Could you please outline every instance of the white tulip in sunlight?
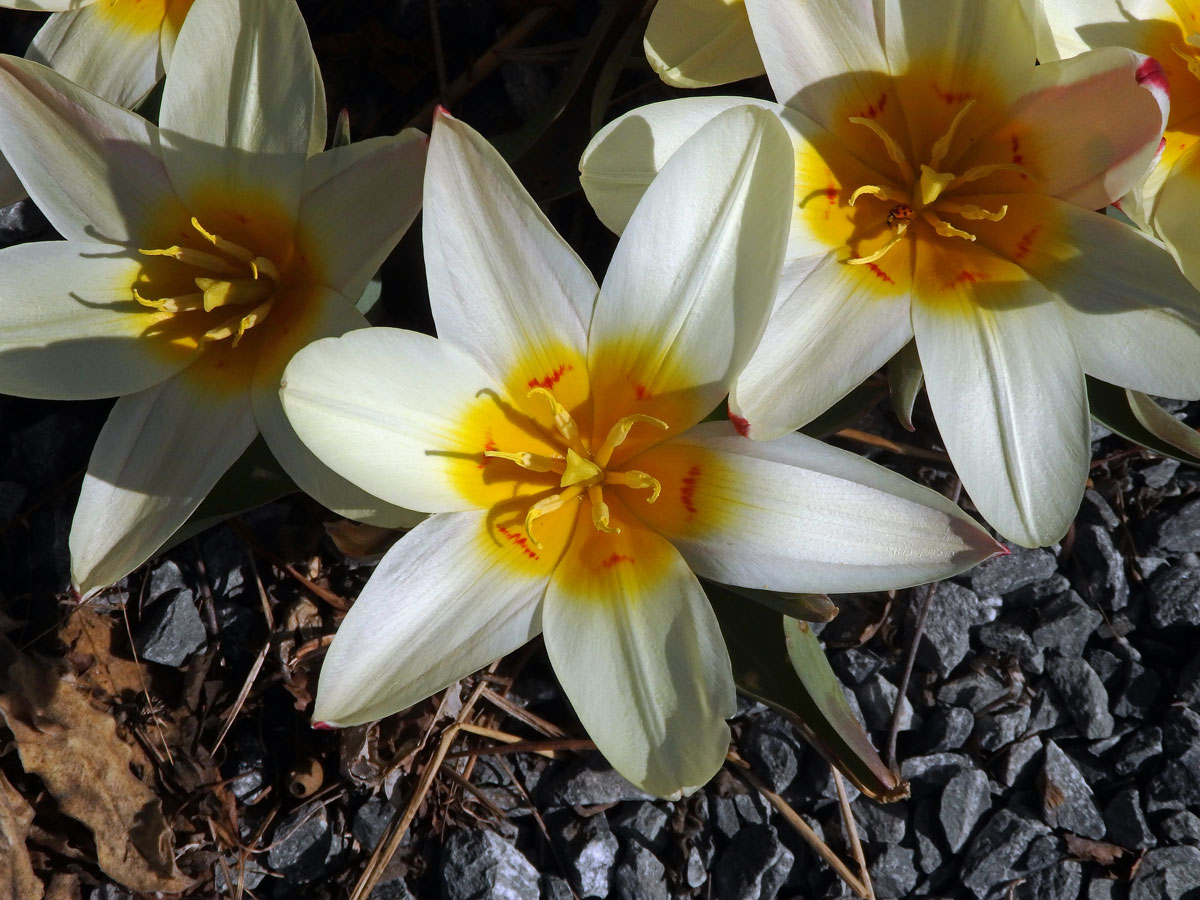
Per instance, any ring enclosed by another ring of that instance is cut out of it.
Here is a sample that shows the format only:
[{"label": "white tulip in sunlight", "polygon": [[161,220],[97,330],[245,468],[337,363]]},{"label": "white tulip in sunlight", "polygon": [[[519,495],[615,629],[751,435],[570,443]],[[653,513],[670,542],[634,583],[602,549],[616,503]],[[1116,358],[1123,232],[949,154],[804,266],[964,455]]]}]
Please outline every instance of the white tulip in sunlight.
[{"label": "white tulip in sunlight", "polygon": [[301,438],[332,468],[375,496],[434,515],[393,545],[340,627],[322,669],[313,718],[338,726],[367,721],[401,710],[543,633],[549,657],[579,718],[604,755],[626,778],[660,796],[674,795],[707,782],[725,759],[735,695],[727,650],[696,574],[723,583],[790,592],[858,591],[915,584],[956,573],[1002,549],[947,499],[853,455],[795,434],[776,442],[747,441],[726,421],[699,424],[721,400],[763,331],[782,258],[792,190],[791,144],[775,116],[747,107],[718,116],[680,150],[646,194],[613,256],[601,288],[547,221],[498,154],[472,129],[442,113],[434,123],[426,178],[423,227],[430,297],[439,338],[378,327],[314,343],[297,354],[284,375],[283,406]]},{"label": "white tulip in sunlight", "polygon": [[1156,60],[1114,47],[1035,67],[1035,33],[1020,3],[1008,0],[809,0],[804,3],[746,0],[750,19],[778,103],[727,97],[686,98],[635,109],[598,132],[581,160],[582,182],[601,220],[622,231],[639,197],[671,154],[704,123],[735,104],[753,103],[776,114],[792,134],[797,189],[778,298],[763,341],[732,389],[731,406],[752,438],[776,438],[814,419],[915,339],[936,423],[962,483],[983,516],[1008,539],[1033,547],[1061,539],[1078,509],[1088,472],[1090,440],[1084,373],[1124,387],[1175,398],[1200,397],[1200,300],[1160,245],[1124,224],[1096,213],[1142,178],[1158,151],[1168,107],[1166,85]]},{"label": "white tulip in sunlight", "polygon": [[419,210],[426,138],[414,131],[322,152],[326,125],[323,89],[304,22],[293,0],[196,0],[182,28],[164,93],[159,127],[74,85],[53,71],[21,59],[0,57],[0,145],[42,211],[66,240],[21,245],[0,251],[0,392],[29,397],[79,399],[120,396],[92,453],[70,536],[73,579],[83,593],[110,584],[146,560],[184,521],[259,431],[293,480],[314,497],[356,517],[410,525],[418,518],[356,490],[310,454],[287,424],[277,397],[280,375],[294,351],[311,340],[367,325],[352,303]]},{"label": "white tulip in sunlight", "polygon": [[644,40],[644,48],[648,61],[664,82],[680,88],[698,88],[721,84],[762,75],[764,69],[742,0],[657,0],[650,17]]}]

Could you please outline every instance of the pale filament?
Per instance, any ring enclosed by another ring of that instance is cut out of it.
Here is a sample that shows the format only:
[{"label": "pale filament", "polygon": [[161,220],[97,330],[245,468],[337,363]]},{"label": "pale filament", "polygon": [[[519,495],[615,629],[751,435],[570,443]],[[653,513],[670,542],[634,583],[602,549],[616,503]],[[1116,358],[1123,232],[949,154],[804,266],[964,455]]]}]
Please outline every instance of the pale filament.
[{"label": "pale filament", "polygon": [[622,444],[635,424],[648,424],[666,430],[669,426],[660,419],[641,414],[633,414],[622,418],[613,425],[604,441],[595,451],[589,452],[580,435],[579,429],[569,412],[547,388],[537,387],[529,391],[526,397],[543,396],[550,405],[555,429],[565,445],[565,453],[541,454],[524,451],[513,452],[494,450],[484,451],[484,457],[507,460],[526,470],[537,472],[551,472],[560,476],[558,492],[534,502],[528,510],[524,522],[524,530],[531,544],[540,550],[543,546],[533,533],[533,521],[559,510],[569,503],[586,495],[591,505],[592,523],[596,530],[607,533],[620,533],[620,528],[611,525],[610,510],[603,496],[603,486],[621,486],[650,491],[647,502],[654,503],[660,495],[662,485],[653,476],[638,470],[615,470],[606,468],[616,448]]},{"label": "pale filament", "polygon": [[191,223],[194,229],[219,252],[215,253],[188,247],[173,246],[161,249],[139,249],[141,255],[167,257],[210,274],[192,279],[199,292],[154,299],[144,298],[135,285],[131,290],[134,300],[142,305],[159,311],[173,313],[201,311],[210,313],[223,307],[231,307],[235,314],[203,332],[202,341],[209,342],[232,338],[233,346],[237,346],[246,331],[265,320],[272,309],[281,276],[278,267],[268,258],[258,255],[249,249],[208,231],[193,216]]}]

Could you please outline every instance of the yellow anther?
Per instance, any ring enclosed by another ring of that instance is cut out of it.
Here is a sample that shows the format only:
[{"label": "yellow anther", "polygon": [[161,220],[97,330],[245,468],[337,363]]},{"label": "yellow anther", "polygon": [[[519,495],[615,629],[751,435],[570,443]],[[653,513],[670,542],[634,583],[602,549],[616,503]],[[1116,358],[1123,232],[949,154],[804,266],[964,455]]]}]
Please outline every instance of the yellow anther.
[{"label": "yellow anther", "polygon": [[669,430],[669,425],[661,419],[642,414],[633,414],[622,418],[615,423],[610,430],[605,441],[595,455],[596,462],[601,466],[607,465],[615,448],[623,443],[627,437],[634,424],[641,423],[652,425],[663,430]]},{"label": "yellow anther", "polygon": [[245,306],[262,302],[271,293],[271,287],[254,279],[238,278],[226,280],[200,277],[194,280],[197,287],[203,291],[203,305],[206,312],[210,312],[214,309],[228,305]]},{"label": "yellow anther", "polygon": [[132,287],[133,298],[141,305],[165,312],[180,312],[196,310],[203,307],[203,293],[194,293],[173,297],[167,297],[155,300],[151,300],[141,296],[136,287]]},{"label": "yellow anther", "polygon": [[560,482],[560,487],[568,487],[574,485],[593,485],[603,477],[603,470],[596,463],[581,456],[572,449],[567,449],[566,464]]},{"label": "yellow anther", "polygon": [[484,456],[512,461],[520,467],[531,471],[540,472],[558,471],[562,465],[562,460],[528,452],[511,453],[496,451],[484,451]]},{"label": "yellow anther", "polygon": [[990,211],[973,204],[947,204],[939,208],[946,212],[954,213],[971,220],[984,220],[996,222],[1004,218],[1008,210],[1008,204],[1002,205],[998,211]]},{"label": "yellow anther", "polygon": [[215,341],[233,337],[232,347],[236,347],[247,330],[264,321],[267,317],[274,302],[273,298],[262,304],[245,314],[230,319],[221,325],[206,331],[204,335],[204,341]]},{"label": "yellow anther", "polygon": [[591,512],[593,524],[596,530],[606,533],[620,533],[621,529],[610,525],[610,511],[608,506],[604,501],[601,487],[597,484],[588,487],[588,495],[592,508]]},{"label": "yellow anther", "polygon": [[535,387],[527,393],[527,399],[536,395],[544,396],[550,404],[555,426],[559,433],[568,444],[575,444],[579,435],[578,427],[569,413],[547,388]]},{"label": "yellow anther", "polygon": [[163,256],[175,259],[185,264],[220,274],[236,274],[239,270],[223,258],[200,250],[175,246],[162,249],[139,249],[139,253],[146,256]]},{"label": "yellow anther", "polygon": [[552,495],[536,502],[528,510],[524,523],[524,529],[529,540],[537,550],[543,549],[543,545],[535,537],[532,528],[534,520],[553,512],[563,507],[565,503],[577,497],[581,492],[578,487],[572,487],[558,494]]},{"label": "yellow anther", "polygon": [[928,209],[922,213],[922,217],[932,226],[937,234],[944,237],[958,237],[973,242],[976,240],[976,236],[971,233],[955,227],[946,222]]},{"label": "yellow anther", "polygon": [[258,279],[260,275],[264,275],[277,284],[280,280],[280,272],[273,262],[268,258],[259,256],[250,261],[250,264],[254,278]]},{"label": "yellow anther", "polygon": [[929,166],[922,164],[921,169],[921,174],[918,185],[921,206],[930,206],[955,179],[954,173],[944,173],[938,172]]},{"label": "yellow anther", "polygon": [[1010,171],[1030,177],[1028,171],[1022,166],[1016,163],[994,163],[975,166],[955,178],[949,187],[954,188],[964,184],[980,180],[1000,171]]},{"label": "yellow anther", "polygon": [[255,253],[240,245],[222,238],[215,234],[209,232],[201,226],[196,217],[191,217],[191,224],[202,236],[223,252],[245,263],[249,263],[257,257]]},{"label": "yellow anther", "polygon": [[889,240],[878,250],[864,257],[854,257],[847,259],[847,263],[853,265],[866,265],[875,262],[880,259],[903,238],[908,226],[908,222],[898,222],[895,226],[895,231]]},{"label": "yellow anther", "polygon": [[883,186],[869,184],[861,186],[854,191],[848,201],[849,206],[853,206],[858,198],[863,195],[871,195],[888,202],[900,202],[909,199],[906,193]]},{"label": "yellow anther", "polygon": [[938,167],[944,160],[950,148],[951,143],[958,127],[964,117],[975,103],[975,99],[969,99],[955,116],[945,134],[935,142],[931,150],[930,167]]},{"label": "yellow anther", "polygon": [[635,470],[631,470],[623,472],[607,472],[604,483],[610,485],[622,485],[636,489],[651,489],[651,496],[646,499],[649,504],[657,500],[661,492],[661,483],[656,479],[643,471]]},{"label": "yellow anther", "polygon": [[888,155],[900,170],[902,178],[906,183],[914,180],[914,172],[899,144],[874,120],[864,117],[853,116],[849,118],[850,122],[866,127],[879,137],[883,144]]}]

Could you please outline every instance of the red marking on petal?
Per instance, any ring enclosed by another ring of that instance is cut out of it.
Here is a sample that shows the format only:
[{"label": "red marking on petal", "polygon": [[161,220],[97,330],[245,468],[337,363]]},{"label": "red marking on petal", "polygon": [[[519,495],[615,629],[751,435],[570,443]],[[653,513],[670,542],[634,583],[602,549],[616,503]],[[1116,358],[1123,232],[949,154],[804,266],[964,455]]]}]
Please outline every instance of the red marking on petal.
[{"label": "red marking on petal", "polygon": [[1035,238],[1042,229],[1042,225],[1039,224],[1026,231],[1018,241],[1014,255],[1014,260],[1019,261],[1028,256],[1032,249]]},{"label": "red marking on petal", "polygon": [[631,557],[617,553],[614,553],[602,562],[603,566],[608,568],[623,562],[632,564],[635,560]]},{"label": "red marking on petal", "polygon": [[[486,437],[484,445],[484,452],[498,450],[498,446],[495,443],[489,430],[486,434]],[[476,466],[479,468],[484,468],[491,462],[491,458],[485,455],[481,457],[481,462]]]},{"label": "red marking on petal", "polygon": [[872,119],[883,113],[886,106],[887,98],[886,91],[881,93],[878,99],[875,103],[868,104],[866,110],[861,113],[861,117]]},{"label": "red marking on petal", "polygon": [[652,396],[644,384],[637,384],[635,388],[635,397],[639,400],[643,400],[651,397]]},{"label": "red marking on petal", "polygon": [[573,370],[573,366],[566,364],[561,364],[542,378],[534,378],[526,384],[531,389],[539,387],[549,390],[556,385],[565,373]]},{"label": "red marking on petal", "polygon": [[449,119],[454,118],[446,107],[440,104],[435,107],[434,118],[443,117]]},{"label": "red marking on petal", "polygon": [[1121,204],[1121,199],[1113,200],[1112,206],[1118,210],[1124,212]]},{"label": "red marking on petal", "polygon": [[336,729],[336,726],[325,722],[313,722],[311,726],[313,730],[324,731],[332,731]]},{"label": "red marking on petal", "polygon": [[1138,67],[1135,74],[1138,84],[1143,86],[1152,91],[1161,91],[1165,96],[1169,96],[1169,84],[1161,66],[1154,57],[1146,57]]},{"label": "red marking on petal", "polygon": [[931,87],[935,95],[941,100],[948,105],[959,104],[973,98],[974,94],[969,91],[959,91],[957,92],[942,90],[935,81]]},{"label": "red marking on petal", "polygon": [[986,272],[978,271],[972,271],[963,269],[959,272],[957,276],[945,285],[947,289],[952,288],[960,284],[966,283],[973,284],[979,281],[987,280],[991,277]]},{"label": "red marking on petal", "polygon": [[875,263],[868,263],[866,268],[886,283],[891,284],[895,283],[888,273]]},{"label": "red marking on petal", "polygon": [[738,433],[744,437],[748,437],[750,430],[750,423],[745,418],[729,412],[728,417]]},{"label": "red marking on petal", "polygon": [[824,193],[830,205],[835,205],[838,197],[838,188],[834,185],[828,185],[825,189]]},{"label": "red marking on petal", "polygon": [[689,470],[687,474],[681,482],[680,497],[681,504],[688,512],[689,518],[697,512],[694,502],[694,496],[696,487],[702,468],[698,465],[693,465]]},{"label": "red marking on petal", "polygon": [[510,531],[503,526],[496,525],[497,532],[511,542],[523,552],[523,554],[531,559],[536,560],[540,558],[539,554],[535,551],[525,535],[519,532]]}]

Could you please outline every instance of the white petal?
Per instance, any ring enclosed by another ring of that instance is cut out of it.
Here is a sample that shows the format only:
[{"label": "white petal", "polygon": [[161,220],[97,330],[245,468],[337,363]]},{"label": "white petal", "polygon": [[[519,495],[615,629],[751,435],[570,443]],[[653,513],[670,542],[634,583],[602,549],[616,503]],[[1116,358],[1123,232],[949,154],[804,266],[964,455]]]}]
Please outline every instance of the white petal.
[{"label": "white petal", "polygon": [[58,74],[35,63],[7,57],[0,58],[0,147],[34,200],[60,234],[72,240],[139,243],[156,221],[187,222],[187,215],[177,199],[162,161],[157,129],[143,118],[89,94]]},{"label": "white petal", "polygon": [[1002,549],[985,531],[946,498],[856,455],[792,433],[772,441],[752,441],[740,436],[728,422],[705,423],[638,456],[630,464],[660,479],[662,492],[655,504],[630,506],[647,524],[674,542],[697,574],[724,583],[774,591],[826,593],[891,589],[945,578],[965,570]]},{"label": "white petal", "polygon": [[324,506],[346,517],[387,527],[412,527],[422,517],[409,509],[397,507],[375,496],[338,474],[315,455],[299,438],[284,412],[280,397],[280,389],[286,365],[299,349],[322,338],[336,337],[366,326],[366,320],[344,296],[322,288],[301,299],[303,311],[284,329],[276,327],[269,334],[270,343],[259,355],[253,377],[252,402],[258,426],[273,454],[297,486]]},{"label": "white petal", "polygon": [[226,197],[270,193],[287,214],[294,214],[300,196],[304,162],[313,141],[314,116],[318,102],[319,74],[304,20],[294,3],[257,0],[206,0],[192,7],[179,33],[162,99],[160,120],[166,152],[165,157],[173,183],[192,208],[204,209],[206,196],[215,191]]},{"label": "white petal", "polygon": [[73,581],[82,594],[110,585],[146,561],[182,525],[258,432],[249,401],[248,368],[240,385],[229,381],[227,369],[217,370],[216,363],[246,366],[231,349],[215,348],[185,372],[147,390],[120,398],[101,432],[90,459],[69,538]]},{"label": "white petal", "polygon": [[1090,449],[1090,426],[1082,370],[1067,325],[1058,305],[1048,301],[1043,287],[1029,281],[992,285],[976,299],[974,292],[945,293],[934,303],[913,303],[913,325],[930,401],[945,445],[967,492],[984,518],[1004,536],[1024,546],[1047,546],[1063,536],[1078,509],[1087,475]]},{"label": "white petal", "polygon": [[730,397],[730,411],[748,421],[750,437],[767,440],[793,430],[817,417],[882,366],[912,338],[908,296],[883,297],[875,289],[876,276],[864,267],[847,265],[834,254],[813,264],[810,260],[789,262],[784,271],[807,263],[812,270],[774,307],[761,342],[737,380]]},{"label": "white petal", "polygon": [[133,23],[121,17],[111,3],[93,3],[82,8],[52,16],[38,32],[26,53],[27,58],[45,64],[80,86],[121,107],[133,109],[149,92],[163,74],[160,58],[160,27],[149,28],[137,4],[124,3],[121,8],[129,8],[138,21]]},{"label": "white petal", "polygon": [[337,631],[322,668],[313,714],[314,721],[337,725],[351,725],[376,719],[404,709],[524,644],[541,631],[541,606],[548,575],[529,576],[515,572],[487,536],[486,512],[437,514],[421,524],[390,548]]},{"label": "white petal", "polygon": [[[397,136],[377,139],[372,142],[372,152],[358,154],[343,167],[337,163],[321,165],[321,170],[337,167],[337,173],[305,195],[301,203],[299,218],[302,228],[322,254],[320,270],[325,283],[347,297],[359,297],[373,275],[411,224],[419,210],[427,140],[421,132],[411,129]],[[325,156],[341,155],[332,149],[309,160],[308,168]]]},{"label": "white petal", "polygon": [[0,7],[22,10],[26,10],[42,12],[60,12],[70,10],[96,2],[96,0],[4,0],[0,3]]},{"label": "white petal", "polygon": [[773,301],[791,216],[794,165],[791,140],[774,113],[748,105],[726,111],[698,131],[669,161],[647,191],[624,232],[607,270],[589,332],[589,368],[593,381],[597,438],[617,419],[636,411],[666,420],[673,430],[685,429],[701,419],[722,399],[761,335]]},{"label": "white petal", "polygon": [[590,141],[580,160],[580,182],[590,203],[603,223],[618,234],[624,231],[630,217],[649,184],[679,147],[704,125],[726,110],[748,104],[776,110],[781,109],[777,104],[737,97],[686,97],[642,106],[605,125]]},{"label": "white petal", "polygon": [[730,734],[724,720],[736,709],[730,662],[718,624],[702,588],[677,552],[663,538],[644,529],[631,529],[619,535],[602,534],[583,522],[551,581],[542,615],[546,646],[552,665],[585,729],[612,766],[634,784],[662,797],[676,797],[707,782],[723,764]]},{"label": "white petal", "polygon": [[470,408],[478,404],[481,393],[496,393],[494,382],[478,363],[450,342],[409,331],[387,328],[369,328],[310,344],[295,355],[285,372],[281,395],[287,416],[301,439],[325,464],[370,492],[401,506],[434,512],[480,508],[460,489],[458,481],[480,465],[483,440],[477,446],[466,446],[464,425]]},{"label": "white petal", "polygon": [[169,340],[160,327],[170,314],[152,311],[135,303],[130,290],[143,266],[139,260],[126,254],[114,255],[111,245],[45,242],[20,245],[0,251],[0,391],[16,395],[57,399],[83,399],[109,397],[140,391],[182,370],[198,355],[198,348]]},{"label": "white petal", "polygon": [[648,61],[665,82],[677,87],[695,88],[717,85],[761,75],[765,71],[750,26],[744,4],[737,0],[660,0],[655,5],[646,29],[644,46]]},{"label": "white petal", "polygon": [[498,153],[472,128],[442,112],[435,117],[426,172],[423,224],[424,248],[430,299],[438,334],[462,347],[483,364],[498,382],[510,381],[514,369],[533,358],[536,370],[554,372],[566,352],[580,369],[597,288],[588,269],[547,220]]},{"label": "white petal", "polygon": [[1120,46],[1154,54],[1145,47],[1146,39],[1156,32],[1169,41],[1173,36],[1154,20],[1174,21],[1178,17],[1169,0],[1040,0],[1035,6],[1040,7],[1041,16],[1034,19],[1038,27],[1038,57],[1044,62],[1056,59],[1067,59],[1100,46]]}]

